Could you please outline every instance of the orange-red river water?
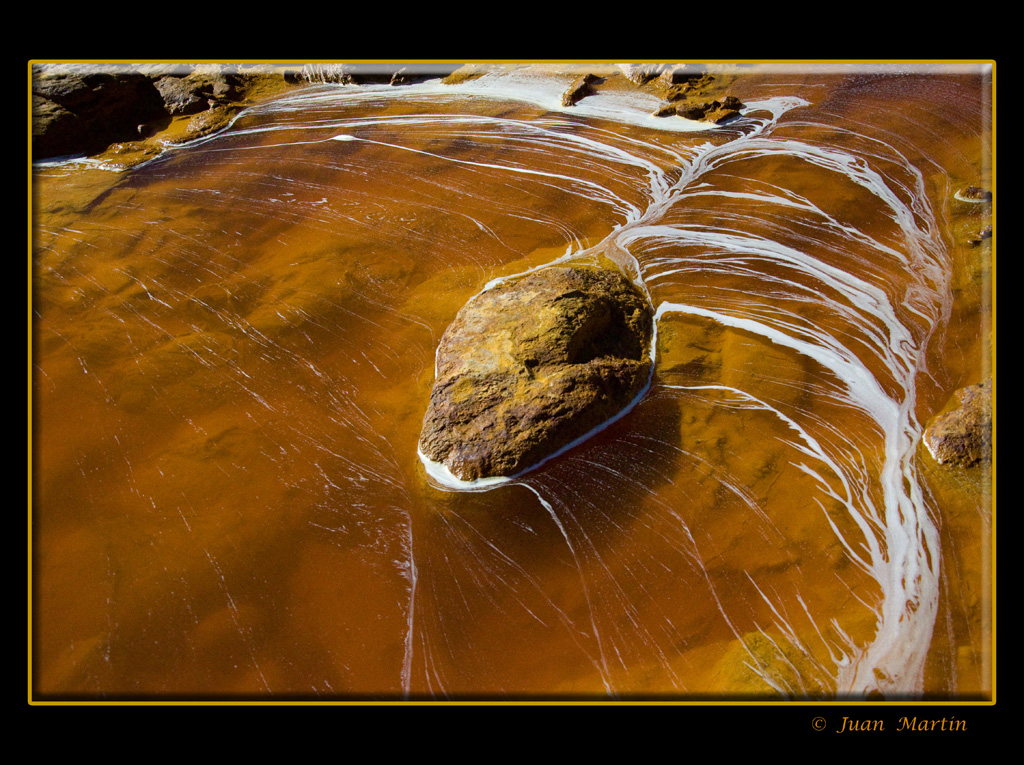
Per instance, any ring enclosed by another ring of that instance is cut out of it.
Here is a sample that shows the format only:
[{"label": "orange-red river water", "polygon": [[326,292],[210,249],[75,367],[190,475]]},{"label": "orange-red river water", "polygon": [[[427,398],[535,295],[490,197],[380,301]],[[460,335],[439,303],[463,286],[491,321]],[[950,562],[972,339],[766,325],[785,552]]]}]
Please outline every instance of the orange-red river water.
[{"label": "orange-red river water", "polygon": [[[991,476],[937,467],[921,445],[922,430],[958,388],[991,376],[991,242],[968,246],[962,234],[987,213],[953,194],[968,184],[992,188],[990,66],[898,67],[725,67],[743,113],[720,126],[651,116],[659,100],[643,88],[609,87],[566,108],[559,97],[577,74],[552,67],[505,67],[457,85],[321,85],[297,89],[245,111],[230,128],[117,175],[78,161],[35,167],[33,177],[32,362],[32,687],[41,699],[480,699],[983,698],[991,693]],[[621,268],[644,289],[657,313],[656,369],[651,388],[633,410],[587,441],[515,480],[467,491],[431,478],[416,449],[440,337],[461,306],[492,280],[560,260],[599,260]]]}]

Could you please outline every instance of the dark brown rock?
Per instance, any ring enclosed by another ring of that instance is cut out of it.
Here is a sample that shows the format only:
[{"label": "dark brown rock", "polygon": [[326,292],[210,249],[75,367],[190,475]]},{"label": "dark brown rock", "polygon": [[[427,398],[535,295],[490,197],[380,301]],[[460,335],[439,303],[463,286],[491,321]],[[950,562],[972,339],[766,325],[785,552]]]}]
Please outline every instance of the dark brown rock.
[{"label": "dark brown rock", "polygon": [[717,100],[688,103],[675,103],[675,113],[687,119],[719,123],[738,115],[743,105],[736,96],[726,96],[721,101]]},{"label": "dark brown rock", "polygon": [[925,431],[924,440],[930,452],[940,464],[967,467],[976,466],[991,459],[992,439],[992,382],[988,381],[959,390],[956,394],[958,405],[950,411],[937,417]]},{"label": "dark brown rock", "polygon": [[76,153],[79,149],[77,142],[80,120],[75,114],[57,103],[37,94],[32,95],[32,148],[34,158],[38,159]]},{"label": "dark brown rock", "polygon": [[702,120],[707,112],[710,108],[710,102],[702,102],[704,103],[684,104],[676,104],[676,114],[687,119],[694,120]]},{"label": "dark brown rock", "polygon": [[694,83],[709,82],[714,78],[702,70],[691,65],[675,65],[667,67],[660,75],[659,79],[662,84],[666,86],[675,86],[684,85],[688,87],[693,87]]},{"label": "dark brown rock", "polygon": [[98,153],[113,143],[138,139],[140,125],[167,118],[160,95],[148,77],[136,72],[121,73],[97,71],[84,73],[70,72],[44,75],[33,78],[33,124],[32,147],[34,160],[66,155]]},{"label": "dark brown rock", "polygon": [[231,121],[243,109],[241,104],[228,103],[222,106],[216,106],[197,113],[189,119],[183,131],[178,136],[167,139],[167,143],[174,144],[184,143],[206,136],[223,129],[229,125]]},{"label": "dark brown rock", "polygon": [[649,356],[653,313],[645,297],[619,272],[600,268],[559,266],[546,268],[513,281],[503,282],[467,302],[444,334],[437,352],[436,377],[419,442],[420,452],[463,480],[518,474],[617,415],[638,396],[649,382],[652,364]]},{"label": "dark brown rock", "polygon": [[214,71],[195,71],[184,76],[168,75],[155,79],[154,84],[161,96],[167,113],[174,116],[195,114],[210,108],[234,102],[242,99],[247,85],[254,81],[254,77],[232,72]]},{"label": "dark brown rock", "polygon": [[567,90],[563,93],[562,100],[562,106],[572,106],[580,100],[593,93],[592,84],[596,82],[598,78],[589,72],[576,78]]},{"label": "dark brown rock", "polygon": [[691,70],[687,68],[677,68],[670,73],[666,72],[659,79],[659,83],[663,89],[663,98],[668,101],[707,96],[712,89],[715,81],[715,77],[705,72]]},{"label": "dark brown rock", "polygon": [[739,110],[743,105],[734,97],[728,96],[721,101],[713,101],[703,117],[705,121],[720,123],[739,114]]},{"label": "dark brown rock", "polygon": [[33,67],[33,92],[32,153],[35,160],[82,154],[100,156],[118,146],[154,136],[170,128],[173,121],[183,118],[198,127],[198,134],[191,136],[177,125],[160,144],[177,143],[208,133],[218,125],[222,126],[244,106],[254,100],[269,97],[287,87],[285,75],[276,66],[198,65],[55,64]]},{"label": "dark brown rock", "polygon": [[182,115],[195,114],[208,108],[208,103],[212,95],[212,84],[204,78],[166,76],[155,81],[155,86],[160,93],[166,110],[171,115]]}]

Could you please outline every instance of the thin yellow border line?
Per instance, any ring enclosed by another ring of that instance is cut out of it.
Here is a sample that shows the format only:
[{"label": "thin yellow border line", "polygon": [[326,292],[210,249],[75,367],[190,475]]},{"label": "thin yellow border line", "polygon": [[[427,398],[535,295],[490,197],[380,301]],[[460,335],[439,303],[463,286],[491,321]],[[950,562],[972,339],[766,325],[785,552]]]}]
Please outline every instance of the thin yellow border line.
[{"label": "thin yellow border line", "polygon": [[[991,590],[988,594],[991,608],[991,699],[971,700],[923,700],[909,699],[876,701],[849,699],[808,700],[627,700],[607,699],[545,700],[421,700],[417,699],[375,700],[283,700],[265,699],[181,700],[139,699],[135,700],[71,699],[38,700],[34,698],[33,671],[33,445],[32,366],[33,350],[32,290],[33,282],[32,127],[32,70],[35,65],[71,63],[120,64],[149,63],[186,64],[246,64],[289,65],[315,63],[360,63],[475,64],[528,63],[605,64],[619,63],[623,59],[597,59],[584,61],[569,59],[418,59],[412,62],[389,59],[319,59],[315,61],[290,59],[190,59],[186,62],[176,59],[81,59],[41,58],[28,60],[28,127],[27,148],[28,170],[28,438],[29,444],[28,475],[28,701],[29,706],[451,706],[668,706],[734,707],[739,706],[808,707],[851,706],[855,707],[932,706],[991,707],[997,704],[996,601],[996,367],[996,235],[992,241],[991,326],[990,364],[993,383],[993,438],[991,484]],[[991,144],[989,148],[993,196],[992,217],[994,232],[998,197],[996,185],[996,61],[992,59],[783,59],[701,59],[701,64],[795,64],[811,66],[824,64],[847,65],[873,64],[884,65],[914,64],[919,65],[991,65]]]}]

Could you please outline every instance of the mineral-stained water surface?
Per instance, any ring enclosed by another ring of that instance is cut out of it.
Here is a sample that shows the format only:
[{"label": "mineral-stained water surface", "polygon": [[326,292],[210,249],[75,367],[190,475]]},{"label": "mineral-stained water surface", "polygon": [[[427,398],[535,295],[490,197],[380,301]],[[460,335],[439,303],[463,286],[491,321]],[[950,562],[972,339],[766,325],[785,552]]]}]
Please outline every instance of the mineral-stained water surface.
[{"label": "mineral-stained water surface", "polygon": [[[992,207],[954,198],[964,186],[990,187],[991,68],[963,67],[722,67],[713,70],[744,105],[739,117],[714,125],[652,115],[660,103],[653,83],[639,87],[609,72],[571,107],[560,96],[581,72],[553,67],[504,67],[454,85],[309,86],[247,110],[229,129],[116,176],[75,163],[36,169],[33,178],[32,358],[33,692],[40,698],[234,697],[351,699],[984,697],[990,693],[990,476],[984,468],[953,474],[930,462],[920,434],[956,389],[985,380],[989,370],[991,239],[966,243]],[[641,286],[655,311],[655,367],[649,390],[630,412],[582,443],[517,479],[464,491],[433,479],[416,450],[441,337],[463,305],[493,280],[555,263],[595,264],[600,256]]]}]

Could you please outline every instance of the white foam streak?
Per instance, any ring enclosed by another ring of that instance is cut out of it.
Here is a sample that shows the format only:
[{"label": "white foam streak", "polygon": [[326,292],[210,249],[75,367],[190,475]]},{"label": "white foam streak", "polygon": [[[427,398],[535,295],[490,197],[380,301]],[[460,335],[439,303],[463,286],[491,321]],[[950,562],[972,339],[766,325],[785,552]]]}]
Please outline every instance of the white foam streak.
[{"label": "white foam streak", "polygon": [[[790,444],[824,467],[832,477],[807,464],[796,465],[817,480],[826,495],[838,501],[864,537],[859,540],[846,539],[832,518],[824,514],[852,560],[877,580],[885,598],[878,609],[879,627],[875,641],[867,646],[829,644],[829,650],[844,660],[838,664],[837,689],[839,694],[912,693],[919,688],[937,605],[936,584],[939,544],[918,487],[911,457],[920,432],[914,417],[915,381],[928,335],[916,335],[900,319],[887,292],[881,286],[778,241],[753,232],[670,225],[658,222],[669,209],[691,197],[718,195],[739,201],[769,204],[820,219],[821,231],[848,243],[848,248],[867,247],[920,274],[918,281],[908,292],[907,311],[933,325],[942,313],[942,244],[936,240],[927,207],[915,200],[913,208],[904,203],[865,158],[806,142],[769,137],[770,129],[783,113],[806,103],[795,99],[775,99],[747,106],[748,116],[769,111],[771,118],[754,122],[749,134],[721,146],[703,145],[681,161],[682,175],[674,184],[653,164],[632,160],[622,149],[603,148],[592,140],[577,144],[578,149],[621,164],[643,167],[648,172],[650,202],[645,210],[619,203],[615,208],[626,211],[624,222],[603,242],[587,250],[567,254],[558,261],[600,252],[608,255],[646,291],[689,269],[710,269],[762,279],[787,295],[819,304],[826,290],[840,296],[828,302],[847,327],[855,327],[897,387],[888,392],[847,340],[781,313],[735,305],[714,307],[667,300],[657,306],[655,325],[671,314],[689,314],[757,335],[806,357],[834,376],[838,388],[829,394],[865,414],[879,428],[884,454],[880,475],[882,505],[876,508],[867,476],[848,456],[859,451],[847,442],[842,453],[831,453],[792,417],[744,391],[714,385],[780,417],[799,436]],[[704,187],[701,177],[730,161],[768,156],[789,157],[845,178],[869,191],[903,234],[905,250],[886,244],[834,218],[807,199],[786,189],[752,192],[725,192]],[[699,261],[669,256],[636,256],[636,245],[658,245],[656,253],[686,243],[706,253]],[[445,468],[423,461],[432,477],[449,488],[487,488],[502,481],[454,482]],[[609,202],[610,188],[584,184],[598,200]],[[919,195],[923,197],[919,174],[906,163]],[[505,171],[530,174],[530,169],[488,166]],[[790,280],[779,276],[780,265],[794,274]],[[783,633],[798,644],[793,627]],[[780,614],[779,629],[787,624]]]},{"label": "white foam streak", "polygon": [[[875,690],[906,692],[908,688],[919,688],[937,605],[937,534],[917,493],[908,497],[904,488],[904,477],[912,487],[917,483],[911,464],[914,424],[910,420],[913,395],[902,405],[889,399],[853,353],[842,353],[837,342],[812,343],[796,339],[763,323],[693,306],[664,302],[657,311],[658,319],[668,313],[686,313],[705,317],[756,334],[814,359],[844,383],[851,404],[868,413],[885,434],[885,461],[880,475],[885,507],[882,517],[865,498],[858,502],[847,484],[845,497],[836,495],[865,535],[869,560],[862,560],[830,519],[830,524],[855,561],[868,568],[883,589],[884,598],[878,637],[863,653],[862,660],[838,677],[841,691],[863,695]],[[840,477],[844,474],[837,462],[831,459],[800,429],[803,441]],[[928,546],[933,565],[922,566],[916,539],[920,533]],[[868,518],[883,524],[883,548],[875,540]],[[906,610],[907,602],[915,604],[911,613]],[[821,480],[820,474],[807,470]]]},{"label": "white foam streak", "polygon": [[[801,598],[802,611],[835,660],[837,694],[918,693],[935,618],[940,544],[918,484],[913,459],[921,428],[915,419],[916,377],[922,371],[928,339],[948,310],[945,250],[938,236],[920,172],[892,147],[870,144],[901,177],[882,174],[870,154],[797,139],[802,122],[789,121],[786,138],[772,135],[780,117],[808,103],[798,98],[774,98],[745,104],[740,135],[718,146],[709,142],[672,150],[619,135],[606,125],[639,126],[662,133],[716,130],[706,124],[652,117],[658,99],[641,91],[600,93],[563,108],[560,98],[573,75],[504,69],[457,85],[430,82],[398,87],[323,86],[256,109],[284,115],[271,125],[236,130],[234,134],[275,130],[281,141],[330,142],[340,155],[362,146],[462,167],[506,183],[542,183],[607,209],[615,227],[604,240],[586,249],[572,245],[550,264],[603,255],[615,262],[656,303],[654,353],[658,325],[675,315],[689,315],[755,335],[810,360],[820,372],[814,395],[862,414],[876,428],[882,463],[875,478],[857,444],[808,412],[790,413],[746,391],[723,385],[661,386],[670,390],[717,390],[746,406],[772,413],[796,436],[783,442],[807,458],[794,466],[816,480],[823,496],[837,501],[863,538],[847,539],[818,496],[814,498],[850,559],[878,582],[884,600],[866,605],[878,613],[878,631],[872,643],[857,646],[834,619],[830,641]],[[784,160],[817,168],[825,175],[867,191],[892,236],[870,235],[793,189],[763,181],[719,189],[715,174],[755,159]],[[606,651],[576,547],[552,504],[526,475],[465,481],[419,453],[432,484],[446,491],[484,491],[514,482],[531,490],[567,542],[580,574],[600,657],[595,662],[608,693],[613,693]],[[824,307],[836,320],[835,327],[819,327],[794,311],[744,293],[686,294],[685,275],[740,277],[793,303]],[[317,118],[317,107],[341,100],[397,99],[425,104],[418,113],[353,119]],[[455,106],[477,98],[539,105],[547,113],[531,120],[454,113]],[[910,284],[899,294],[875,273],[846,270],[865,251],[911,275]],[[691,224],[667,219],[670,212],[709,201],[745,211]],[[434,138],[503,147],[500,161],[432,148]],[[750,577],[776,618],[775,628],[784,639],[804,651],[792,617]],[[785,221],[767,230],[749,211],[761,208],[809,222],[810,235],[787,230]],[[736,622],[710,587],[723,616],[738,637]],[[402,682],[408,687],[412,646],[408,641]],[[605,424],[551,456],[567,452],[610,423]],[[521,209],[507,213],[554,226]],[[482,232],[500,241],[499,233],[474,220]],[[813,254],[824,248],[837,256],[827,262]],[[787,693],[807,692],[807,682],[799,688],[778,688]],[[724,484],[740,493],[743,487],[724,478]],[[638,396],[615,420],[641,403]],[[784,660],[786,652],[763,631]],[[426,660],[427,682],[436,669]],[[531,160],[542,156],[544,169]]]},{"label": "white foam streak", "polygon": [[599,661],[595,661],[595,665],[600,671],[601,678],[607,693],[611,696],[615,695],[610,679],[607,659],[605,655],[601,632],[596,623],[594,613],[594,606],[591,600],[586,578],[575,548],[569,535],[550,502],[546,500],[538,490],[526,483],[519,483],[531,491],[546,510],[561,533],[572,556],[580,576],[581,583],[587,604],[592,633],[598,649]]}]

